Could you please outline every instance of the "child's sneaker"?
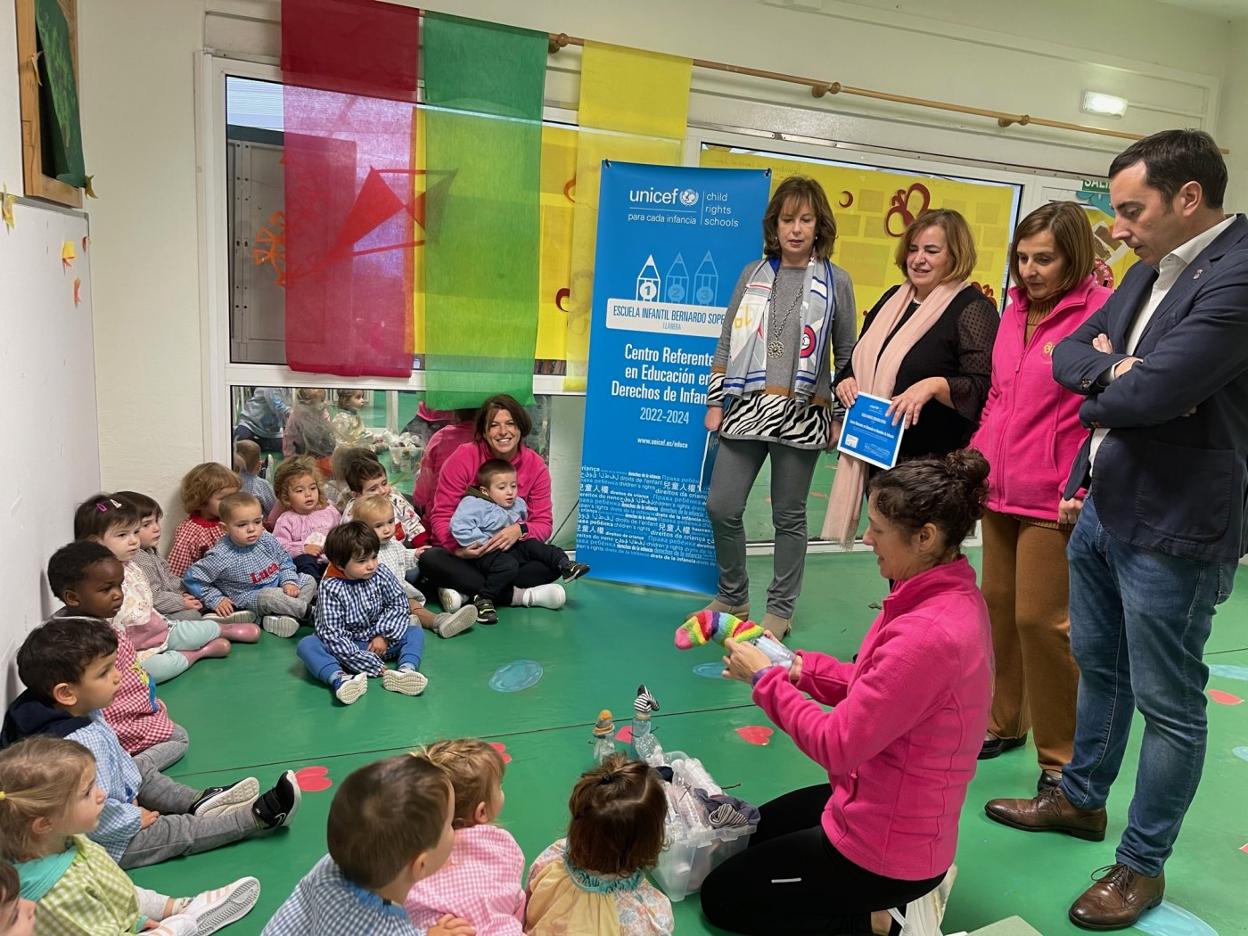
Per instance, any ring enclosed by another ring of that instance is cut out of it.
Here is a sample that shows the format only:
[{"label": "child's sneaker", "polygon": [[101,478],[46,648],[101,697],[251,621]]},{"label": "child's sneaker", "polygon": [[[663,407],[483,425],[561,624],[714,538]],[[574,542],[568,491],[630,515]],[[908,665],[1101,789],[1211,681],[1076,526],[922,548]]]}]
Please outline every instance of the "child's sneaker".
[{"label": "child's sneaker", "polygon": [[194,897],[179,913],[191,917],[197,925],[196,936],[206,936],[238,921],[248,914],[257,902],[260,892],[260,883],[255,877],[245,877],[220,888],[204,892]]},{"label": "child's sneaker", "polygon": [[284,638],[292,637],[299,628],[299,621],[293,617],[281,615],[267,615],[262,620],[262,626],[265,631],[276,636]]},{"label": "child's sneaker", "polygon": [[336,698],[344,705],[350,705],[359,699],[368,690],[368,676],[364,673],[349,675],[340,672],[333,677],[331,687]]},{"label": "child's sneaker", "polygon": [[467,601],[467,596],[455,590],[446,588],[439,588],[438,593],[439,601],[445,612],[452,613],[460,609]]},{"label": "child's sneaker", "polygon": [[526,607],[539,607],[557,610],[566,603],[566,594],[562,586],[556,583],[550,583],[520,590],[521,604]]},{"label": "child's sneaker", "polygon": [[397,670],[385,669],[382,674],[382,681],[383,689],[410,696],[418,696],[424,691],[428,683],[427,677],[413,668],[401,668]]},{"label": "child's sneaker", "polygon": [[190,814],[202,816],[223,815],[251,805],[259,795],[258,779],[252,777],[248,777],[231,785],[206,788],[186,812]]},{"label": "child's sneaker", "polygon": [[257,798],[251,808],[259,827],[270,830],[290,825],[301,803],[301,793],[293,770],[288,770],[281,775],[274,787]]},{"label": "child's sneaker", "polygon": [[434,621],[434,629],[438,636],[444,638],[452,638],[472,627],[477,622],[477,607],[473,604],[467,604],[454,613],[442,613],[435,616]]},{"label": "child's sneaker", "polygon": [[561,572],[562,581],[570,583],[589,573],[590,569],[588,565],[577,562],[572,562]]},{"label": "child's sneaker", "polygon": [[477,621],[488,626],[498,622],[498,615],[493,601],[489,598],[478,596],[473,603],[475,607]]},{"label": "child's sneaker", "polygon": [[255,615],[252,611],[246,610],[237,610],[227,615],[221,615],[214,612],[205,613],[201,616],[206,620],[212,620],[219,624],[254,623],[256,619]]}]

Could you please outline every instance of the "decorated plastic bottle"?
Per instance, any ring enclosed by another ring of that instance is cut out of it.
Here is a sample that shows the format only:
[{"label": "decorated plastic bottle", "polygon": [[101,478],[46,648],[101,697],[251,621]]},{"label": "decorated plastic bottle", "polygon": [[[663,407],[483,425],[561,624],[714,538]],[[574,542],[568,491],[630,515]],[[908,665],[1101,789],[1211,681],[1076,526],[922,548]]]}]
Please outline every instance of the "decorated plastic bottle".
[{"label": "decorated plastic bottle", "polygon": [[599,764],[616,752],[614,738],[615,728],[611,711],[604,708],[600,713],[592,732],[593,755]]}]

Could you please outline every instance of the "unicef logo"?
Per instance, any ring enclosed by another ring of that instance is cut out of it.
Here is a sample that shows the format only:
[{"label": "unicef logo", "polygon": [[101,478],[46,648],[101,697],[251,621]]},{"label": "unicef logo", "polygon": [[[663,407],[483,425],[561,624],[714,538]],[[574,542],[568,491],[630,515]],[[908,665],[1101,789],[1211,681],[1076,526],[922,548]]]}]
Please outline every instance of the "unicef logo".
[{"label": "unicef logo", "polygon": [[686,188],[680,192],[679,196],[681,204],[687,207],[691,207],[698,202],[699,196],[697,191],[690,188]]}]

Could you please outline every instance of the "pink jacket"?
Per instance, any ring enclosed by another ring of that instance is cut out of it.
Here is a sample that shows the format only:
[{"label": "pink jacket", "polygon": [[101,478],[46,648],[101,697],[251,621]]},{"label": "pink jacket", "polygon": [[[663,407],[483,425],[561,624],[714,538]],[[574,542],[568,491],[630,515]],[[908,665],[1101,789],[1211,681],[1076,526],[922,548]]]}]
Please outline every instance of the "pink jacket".
[{"label": "pink jacket", "polygon": [[304,515],[300,514],[293,510],[287,509],[278,516],[273,527],[273,533],[283,548],[293,559],[304,554],[306,542],[309,536],[314,533],[326,534],[339,524],[341,518],[338,510],[331,504]]},{"label": "pink jacket", "polygon": [[[988,613],[969,562],[963,557],[898,583],[865,636],[855,663],[843,662],[825,654],[801,651],[802,673],[795,686],[780,666],[763,671],[752,697],[801,750],[827,770],[832,789],[821,823],[832,845],[847,859],[875,874],[903,880],[924,880],[946,871],[954,861],[960,813],[988,724],[992,692],[993,664]],[[817,703],[836,706],[828,712]]]},{"label": "pink jacket", "polygon": [[[477,471],[483,463],[493,457],[493,451],[485,441],[478,441],[472,444],[461,445],[444,464],[440,472],[429,518],[429,525],[432,544],[454,551],[458,546],[450,531],[450,522],[455,509],[467,488],[476,484]],[[528,538],[545,541],[552,533],[551,481],[547,465],[537,453],[521,444],[513,461],[517,474],[518,493],[528,505]]]},{"label": "pink jacket", "polygon": [[1083,398],[1059,385],[1052,376],[1052,350],[1106,302],[1112,290],[1098,286],[1090,275],[1065,295],[1024,345],[1028,299],[1025,290],[1015,287],[1009,291],[1010,301],[1003,315],[993,351],[991,388],[977,430],[969,444],[983,453],[991,465],[987,508],[996,512],[1056,522],[1059,503],[1072,463],[1088,432],[1079,422],[1078,410]]},{"label": "pink jacket", "polygon": [[405,908],[414,925],[422,932],[433,927],[441,916],[448,913],[471,922],[478,936],[522,936],[525,913],[525,893],[521,885],[526,863],[523,854],[513,835],[500,827],[487,824],[456,830],[453,849],[447,861],[438,871],[413,885],[405,901]]},{"label": "pink jacket", "polygon": [[413,492],[413,502],[418,512],[427,518],[432,505],[438,478],[442,467],[448,458],[463,444],[474,441],[475,419],[464,422],[445,426],[433,434],[428,443],[421,458],[419,472],[414,483]]}]

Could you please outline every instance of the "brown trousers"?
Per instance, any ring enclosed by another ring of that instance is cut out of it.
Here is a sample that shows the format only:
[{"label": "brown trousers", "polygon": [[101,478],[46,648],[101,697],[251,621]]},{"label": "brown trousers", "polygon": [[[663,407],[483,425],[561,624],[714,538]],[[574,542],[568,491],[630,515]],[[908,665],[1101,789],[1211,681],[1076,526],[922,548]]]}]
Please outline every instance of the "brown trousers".
[{"label": "brown trousers", "polygon": [[1072,756],[1079,672],[1070,649],[1068,599],[1069,584],[1066,551],[1070,528],[1051,529],[1021,518],[985,510],[982,522],[983,550],[982,591],[991,619],[995,661],[994,693],[989,731],[1000,738],[1020,738],[1032,728],[1041,770],[1059,770]]}]

